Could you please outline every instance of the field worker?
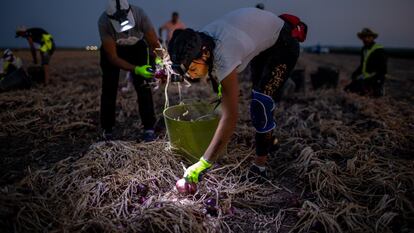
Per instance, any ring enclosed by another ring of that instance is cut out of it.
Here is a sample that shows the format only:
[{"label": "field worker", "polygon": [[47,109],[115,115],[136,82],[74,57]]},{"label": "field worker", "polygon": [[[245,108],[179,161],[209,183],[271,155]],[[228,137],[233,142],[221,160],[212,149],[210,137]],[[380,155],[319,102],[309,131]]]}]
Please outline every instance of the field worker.
[{"label": "field worker", "polygon": [[216,89],[221,92],[222,114],[218,127],[210,144],[198,162],[185,170],[184,177],[189,182],[198,182],[200,173],[211,167],[221,151],[229,141],[235,129],[238,118],[239,86],[238,75],[251,61],[253,89],[251,95],[252,100],[250,107],[252,123],[256,130],[256,157],[246,177],[251,181],[260,182],[265,181],[267,157],[273,142],[272,130],[277,126],[273,117],[273,113],[281,97],[283,85],[296,63],[299,55],[299,41],[305,41],[307,26],[296,17],[291,15],[283,15],[279,17],[270,12],[254,8],[243,8],[231,12],[207,25],[198,32],[191,29],[176,30],[170,42],[168,50],[172,61],[175,72],[189,76],[193,79],[208,77],[221,85]]},{"label": "field worker", "polygon": [[163,34],[163,30],[166,30],[167,34],[166,41],[165,39],[167,46],[168,44],[168,43],[172,37],[173,33],[176,29],[185,29],[186,27],[184,23],[180,20],[178,12],[173,12],[171,18],[171,20],[167,21],[164,25],[159,28],[159,38],[162,39],[163,37],[162,32]]},{"label": "field worker", "polygon": [[6,49],[5,51],[4,49],[3,55],[0,62],[1,63],[0,70],[0,76],[3,77],[8,75],[21,68],[23,64],[21,59],[13,54],[13,53],[10,49]]},{"label": "field worker", "polygon": [[102,71],[101,116],[101,126],[103,130],[103,138],[110,141],[113,137],[113,128],[115,124],[115,111],[120,69],[131,72],[135,89],[138,97],[138,106],[141,119],[144,129],[143,140],[147,142],[155,140],[154,125],[156,120],[152,95],[151,88],[147,81],[153,77],[153,73],[151,69],[154,64],[154,59],[153,52],[159,45],[156,33],[150,20],[143,10],[139,7],[129,4],[127,0],[109,0],[106,10],[100,17],[98,23],[99,31],[102,44],[101,49],[101,59],[100,64]]},{"label": "field worker", "polygon": [[26,38],[28,42],[30,47],[34,65],[37,64],[37,60],[36,49],[38,49],[40,53],[41,60],[41,64],[43,68],[44,72],[45,84],[49,84],[50,80],[49,63],[52,56],[55,50],[55,43],[51,34],[50,34],[45,30],[41,28],[31,28],[27,29],[24,27],[19,27],[16,31],[16,38],[21,37]]},{"label": "field worker", "polygon": [[0,92],[3,92],[15,89],[29,88],[31,86],[31,82],[29,78],[23,68],[23,64],[21,59],[13,54],[13,53],[9,48],[3,51],[3,55],[0,59]]},{"label": "field worker", "polygon": [[351,77],[353,82],[344,88],[346,91],[355,92],[363,95],[368,94],[377,97],[384,95],[384,84],[385,78],[387,71],[387,60],[384,48],[383,46],[375,42],[375,40],[379,35],[368,28],[364,28],[361,32],[357,33],[358,38],[362,40],[364,46],[362,47],[361,52],[361,58],[359,67],[354,71]]}]

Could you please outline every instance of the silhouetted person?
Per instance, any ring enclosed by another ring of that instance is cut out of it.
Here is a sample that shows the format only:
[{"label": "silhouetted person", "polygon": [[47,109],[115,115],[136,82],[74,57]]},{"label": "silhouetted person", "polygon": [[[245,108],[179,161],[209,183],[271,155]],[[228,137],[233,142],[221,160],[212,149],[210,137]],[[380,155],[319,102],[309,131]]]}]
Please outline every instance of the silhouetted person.
[{"label": "silhouetted person", "polygon": [[363,95],[371,95],[377,97],[384,95],[384,86],[385,76],[387,72],[387,60],[384,48],[383,46],[375,42],[375,40],[379,35],[368,28],[364,28],[361,32],[357,33],[357,35],[362,41],[364,45],[361,50],[361,59],[360,64],[351,76],[352,80],[351,84],[345,87],[346,91],[354,92]]},{"label": "silhouetted person", "polygon": [[221,151],[229,141],[235,129],[238,120],[239,86],[238,74],[251,62],[252,74],[252,83],[253,89],[251,95],[252,99],[250,107],[252,123],[256,130],[256,157],[247,177],[249,180],[262,182],[266,176],[265,168],[267,163],[267,157],[273,142],[273,129],[277,126],[272,115],[282,95],[282,87],[288,78],[296,63],[299,55],[299,42],[304,41],[306,37],[307,27],[298,17],[284,14],[279,17],[273,13],[255,8],[243,8],[231,12],[212,22],[199,31],[188,29],[175,31],[168,48],[172,63],[172,67],[176,73],[188,76],[193,79],[209,77],[216,84],[214,89],[221,95],[222,113],[220,121],[213,138],[204,154],[198,162],[186,169],[184,177],[187,181],[197,183],[202,172],[211,167],[212,163],[216,161]]},{"label": "silhouetted person", "polygon": [[21,68],[23,65],[22,61],[19,57],[15,56],[11,50],[10,49],[6,49],[5,51],[4,49],[3,55],[0,61],[0,78],[4,76],[6,76]]},{"label": "silhouetted person", "polygon": [[167,35],[165,41],[167,46],[172,36],[174,31],[177,29],[185,29],[186,27],[184,23],[180,20],[178,12],[173,12],[171,18],[172,19],[168,21],[163,25],[159,28],[159,37],[162,41],[163,36],[162,34],[163,30],[165,30],[167,31]]},{"label": "silhouetted person", "polygon": [[46,83],[47,85],[50,81],[49,63],[52,56],[55,50],[55,43],[53,38],[51,34],[50,34],[45,30],[41,28],[32,28],[26,29],[25,27],[21,27],[16,30],[16,37],[23,37],[28,41],[33,59],[33,63],[37,65],[37,60],[36,49],[38,49],[40,53],[41,60],[41,64],[44,70],[45,85]]},{"label": "silhouetted person", "polygon": [[8,91],[13,89],[28,88],[31,86],[31,82],[25,71],[23,69],[23,64],[21,59],[13,54],[13,53],[10,49],[6,49],[3,53],[3,55],[0,59],[0,92]]},{"label": "silhouetted person", "polygon": [[110,0],[106,10],[100,17],[98,23],[99,31],[102,44],[100,51],[101,57],[100,65],[102,70],[101,118],[101,126],[103,130],[103,138],[108,140],[112,139],[113,128],[115,124],[115,113],[120,69],[131,72],[133,82],[138,98],[138,107],[144,129],[143,141],[151,141],[155,139],[154,126],[156,119],[155,115],[151,87],[145,80],[153,78],[153,73],[151,69],[154,65],[154,57],[150,53],[156,49],[159,45],[156,33],[150,20],[143,10],[139,7],[129,4],[127,0]]}]

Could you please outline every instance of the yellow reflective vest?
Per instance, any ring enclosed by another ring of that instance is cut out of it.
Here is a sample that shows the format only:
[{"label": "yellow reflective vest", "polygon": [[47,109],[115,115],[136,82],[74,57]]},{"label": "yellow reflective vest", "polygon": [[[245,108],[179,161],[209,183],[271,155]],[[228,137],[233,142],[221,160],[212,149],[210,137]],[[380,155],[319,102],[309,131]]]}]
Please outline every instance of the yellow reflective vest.
[{"label": "yellow reflective vest", "polygon": [[371,48],[365,51],[364,56],[362,67],[362,73],[365,79],[373,77],[376,73],[368,73],[367,70],[367,65],[369,58],[372,53],[378,49],[382,49],[384,48],[383,46],[378,44],[374,44]]},{"label": "yellow reflective vest", "polygon": [[50,51],[51,49],[52,51],[53,44],[52,39],[52,35],[50,34],[43,34],[42,37],[42,44],[44,44],[40,47],[40,51],[45,53]]}]

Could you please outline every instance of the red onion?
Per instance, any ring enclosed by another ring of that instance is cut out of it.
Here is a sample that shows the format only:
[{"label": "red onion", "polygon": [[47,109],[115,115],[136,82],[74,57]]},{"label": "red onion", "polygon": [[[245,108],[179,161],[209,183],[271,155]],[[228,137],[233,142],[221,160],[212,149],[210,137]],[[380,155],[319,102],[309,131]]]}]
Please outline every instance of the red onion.
[{"label": "red onion", "polygon": [[211,216],[218,216],[218,209],[214,207],[210,207],[208,206],[205,208],[208,215],[209,214]]},{"label": "red onion", "polygon": [[137,189],[138,193],[142,196],[146,196],[148,192],[148,186],[144,184],[141,184],[141,183],[137,185]]},{"label": "red onion", "polygon": [[206,206],[211,207],[216,207],[216,199],[214,198],[209,198],[205,200],[204,203]]},{"label": "red onion", "polygon": [[155,203],[155,207],[158,208],[164,207],[163,206],[163,204],[161,203]]},{"label": "red onion", "polygon": [[144,197],[140,197],[138,200],[138,203],[141,204],[145,203],[147,200],[148,199]]},{"label": "red onion", "polygon": [[167,79],[167,75],[165,71],[166,70],[160,69],[162,70],[157,70],[154,75],[154,77],[161,80],[165,80]]},{"label": "red onion", "polygon": [[218,214],[217,206],[217,202],[215,198],[209,198],[205,200],[204,203],[207,214],[211,215],[212,216],[217,216]]},{"label": "red onion", "polygon": [[196,193],[197,189],[197,184],[188,182],[183,178],[176,182],[176,187],[179,193],[186,194],[192,194]]},{"label": "red onion", "polygon": [[217,209],[215,208],[207,208],[207,214],[211,215],[209,216],[213,216],[217,217],[218,213]]}]

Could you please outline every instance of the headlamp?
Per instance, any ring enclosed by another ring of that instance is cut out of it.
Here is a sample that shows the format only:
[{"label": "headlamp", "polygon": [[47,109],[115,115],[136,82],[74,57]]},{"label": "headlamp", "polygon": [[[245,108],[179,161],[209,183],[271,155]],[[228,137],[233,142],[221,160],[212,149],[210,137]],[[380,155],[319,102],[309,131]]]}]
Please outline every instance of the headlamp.
[{"label": "headlamp", "polygon": [[128,24],[129,22],[129,20],[124,20],[126,21],[120,22],[121,27],[122,26],[124,26]]},{"label": "headlamp", "polygon": [[121,9],[120,2],[119,0],[116,0],[116,11],[114,14],[110,15],[108,15],[108,17],[115,20],[119,22],[121,26],[124,26],[128,24],[129,22],[128,18],[128,14],[131,8],[129,5],[128,9]]}]

